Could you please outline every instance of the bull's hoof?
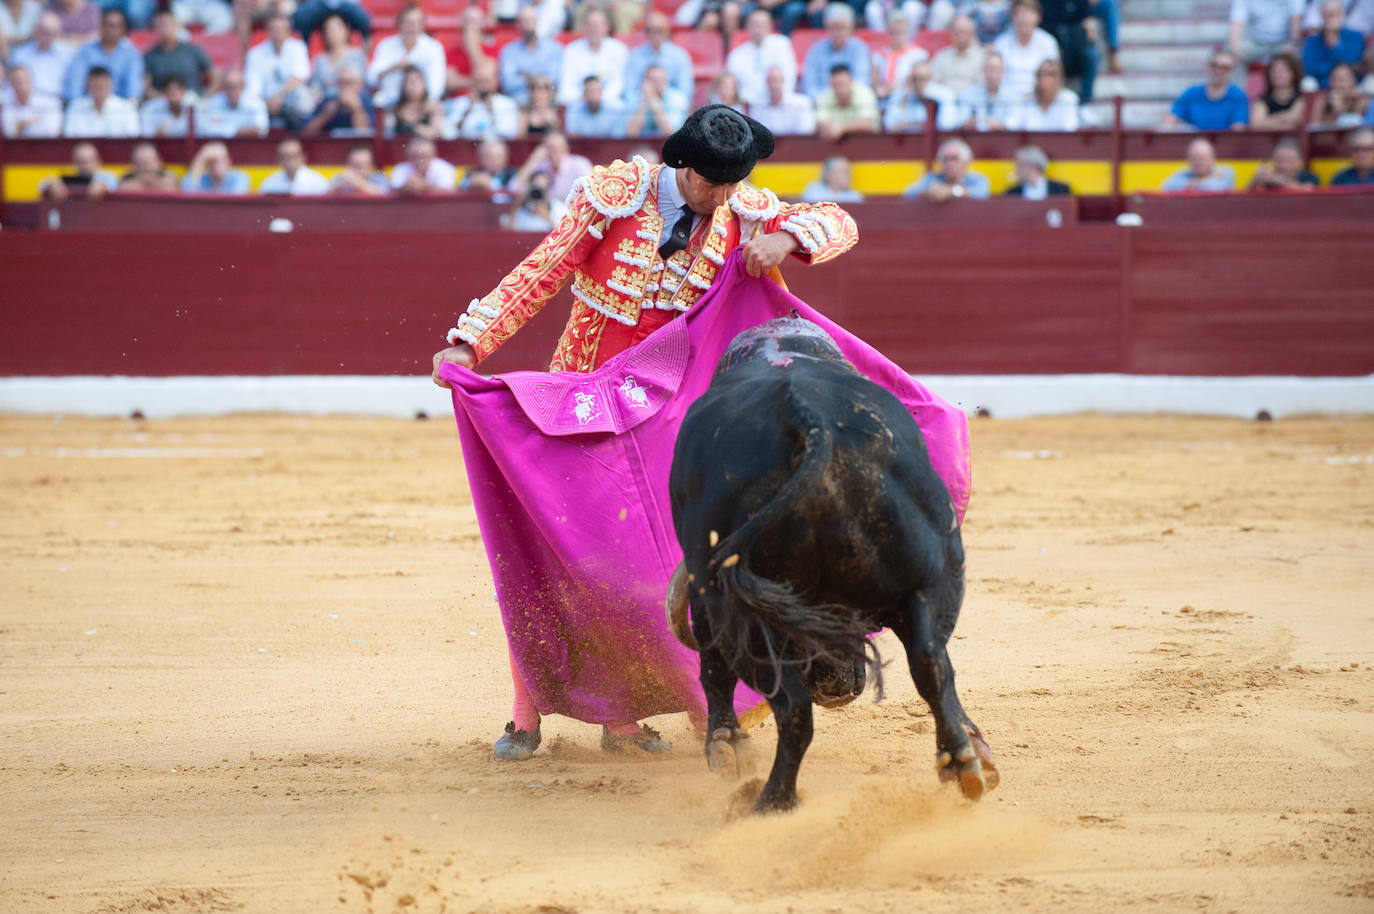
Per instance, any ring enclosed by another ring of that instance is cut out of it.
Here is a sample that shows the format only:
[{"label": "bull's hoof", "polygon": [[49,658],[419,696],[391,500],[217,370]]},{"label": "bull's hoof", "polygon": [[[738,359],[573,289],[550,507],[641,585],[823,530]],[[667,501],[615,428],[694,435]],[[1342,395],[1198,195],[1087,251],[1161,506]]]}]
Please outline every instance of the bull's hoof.
[{"label": "bull's hoof", "polygon": [[532,731],[516,730],[513,722],[507,722],[504,735],[494,745],[494,758],[499,761],[523,761],[531,757],[541,743],[541,735],[539,725]]},{"label": "bull's hoof", "polygon": [[709,769],[714,773],[741,778],[752,771],[752,756],[748,734],[738,728],[718,727],[707,738],[705,749]]},{"label": "bull's hoof", "polygon": [[642,725],[639,732],[624,734],[614,734],[604,724],[600,747],[605,751],[615,753],[641,752],[649,754],[665,754],[672,751],[671,743],[663,739],[660,733],[646,725]]},{"label": "bull's hoof", "polygon": [[999,784],[1000,777],[987,744],[979,737],[974,736],[969,744],[964,745],[954,757],[948,752],[941,752],[937,758],[937,770],[941,781],[956,781],[963,795],[971,801],[976,801]]},{"label": "bull's hoof", "polygon": [[789,795],[772,795],[766,790],[759,795],[752,808],[752,813],[759,815],[773,814],[787,812],[792,810],[798,805],[798,799],[794,791]]}]

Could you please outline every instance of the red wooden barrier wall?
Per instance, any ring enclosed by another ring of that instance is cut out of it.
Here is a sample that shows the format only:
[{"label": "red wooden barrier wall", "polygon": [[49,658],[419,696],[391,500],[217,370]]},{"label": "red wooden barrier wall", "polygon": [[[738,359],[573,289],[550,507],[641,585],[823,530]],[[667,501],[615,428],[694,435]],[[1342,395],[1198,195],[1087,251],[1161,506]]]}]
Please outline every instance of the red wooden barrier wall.
[{"label": "red wooden barrier wall", "polygon": [[[783,271],[794,291],[916,373],[1050,373],[1118,371],[1148,374],[1366,375],[1374,366],[1374,221],[1123,227],[1101,224],[1043,228],[874,229],[851,254],[816,269],[791,264]],[[0,289],[7,340],[0,353],[2,375],[379,374],[424,373],[445,332],[471,297],[485,293],[539,239],[497,232],[459,231],[444,233],[141,234],[21,233],[0,238]],[[543,367],[568,311],[566,293],[487,365],[491,370]]]}]

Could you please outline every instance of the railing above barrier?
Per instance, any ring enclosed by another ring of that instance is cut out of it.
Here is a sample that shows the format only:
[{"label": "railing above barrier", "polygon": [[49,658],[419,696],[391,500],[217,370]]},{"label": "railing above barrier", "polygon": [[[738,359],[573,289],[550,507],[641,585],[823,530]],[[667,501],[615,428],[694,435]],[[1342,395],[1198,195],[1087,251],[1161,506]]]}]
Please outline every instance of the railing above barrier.
[{"label": "railing above barrier", "polygon": [[[500,217],[511,207],[492,203],[485,195],[460,193],[400,198],[375,198],[190,196],[122,193],[91,199],[76,194],[63,201],[38,203],[39,230],[120,233],[183,231],[205,233],[446,231],[500,227]],[[918,199],[886,198],[845,205],[862,230],[957,226],[1059,226],[1079,223],[1079,200],[1070,196],[1038,201],[1004,197],[942,206]]]},{"label": "railing above barrier", "polygon": [[[1114,149],[1117,130],[1093,129],[1073,132],[970,131],[940,132],[934,138],[960,137],[970,144],[976,157],[1008,159],[1019,146],[1037,144],[1053,159],[1087,159],[1111,162],[1182,160],[1191,141],[1201,136],[1213,142],[1218,158],[1266,159],[1279,138],[1293,135],[1293,131],[1157,131],[1124,129],[1119,132],[1120,152]],[[832,155],[843,155],[855,161],[927,161],[930,137],[923,133],[903,134],[849,134],[837,142],[810,136],[780,136],[771,163],[818,162]],[[153,142],[166,162],[187,164],[207,138],[162,138],[154,139],[90,139],[107,162],[128,162],[133,145],[146,141]],[[74,139],[9,139],[0,144],[0,166],[15,164],[44,164],[69,162]],[[577,138],[571,141],[573,151],[599,163],[621,158],[637,147],[657,148],[659,140]],[[262,165],[275,163],[277,144],[288,135],[284,133],[260,138],[238,138],[225,141],[236,165]],[[323,137],[302,137],[307,160],[315,164],[342,164],[351,148],[368,139]],[[1311,158],[1344,158],[1346,129],[1307,132]],[[437,145],[439,156],[458,166],[477,164],[476,143],[464,140],[440,140]],[[376,145],[377,162],[384,167],[404,160],[405,138],[384,138]],[[538,143],[537,139],[510,141],[511,162],[523,162]]]}]

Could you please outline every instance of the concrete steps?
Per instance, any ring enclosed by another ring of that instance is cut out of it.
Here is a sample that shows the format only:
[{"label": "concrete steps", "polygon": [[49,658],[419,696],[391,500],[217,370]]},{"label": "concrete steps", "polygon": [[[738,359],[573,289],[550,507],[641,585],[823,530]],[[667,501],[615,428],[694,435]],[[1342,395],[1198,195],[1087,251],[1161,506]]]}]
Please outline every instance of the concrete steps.
[{"label": "concrete steps", "polygon": [[1192,70],[1157,72],[1133,72],[1128,68],[1124,74],[1099,76],[1094,91],[1095,96],[1109,98],[1118,94],[1128,99],[1142,99],[1175,98],[1189,87],[1203,81],[1201,70]]},{"label": "concrete steps", "polygon": [[1226,20],[1229,16],[1230,0],[1125,0],[1120,9],[1124,19],[1133,20],[1166,19],[1205,19]]},{"label": "concrete steps", "polygon": [[1228,23],[1223,19],[1134,19],[1125,21],[1121,24],[1120,37],[1123,48],[1136,45],[1184,44],[1217,44],[1225,41],[1228,33]]},{"label": "concrete steps", "polygon": [[1121,66],[1130,73],[1187,72],[1195,74],[1200,81],[1203,77],[1206,64],[1212,52],[1212,45],[1154,44],[1123,45],[1118,55]]},{"label": "concrete steps", "polygon": [[[1169,109],[1173,100],[1155,99],[1127,99],[1123,105],[1122,118],[1124,128],[1152,129],[1158,126]],[[1110,128],[1114,116],[1111,101],[1095,101],[1081,108],[1081,114],[1085,123],[1095,127]]]}]

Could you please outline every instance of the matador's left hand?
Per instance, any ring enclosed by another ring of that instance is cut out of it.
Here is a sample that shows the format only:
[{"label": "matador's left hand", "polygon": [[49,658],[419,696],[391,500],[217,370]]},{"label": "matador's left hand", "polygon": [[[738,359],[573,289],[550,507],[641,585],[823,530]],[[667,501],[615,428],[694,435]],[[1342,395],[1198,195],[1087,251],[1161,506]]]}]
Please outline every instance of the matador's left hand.
[{"label": "matador's left hand", "polygon": [[766,273],[769,269],[779,266],[787,257],[801,246],[792,235],[784,231],[777,231],[767,234],[756,236],[743,246],[743,256],[746,270],[750,276],[758,277]]}]

